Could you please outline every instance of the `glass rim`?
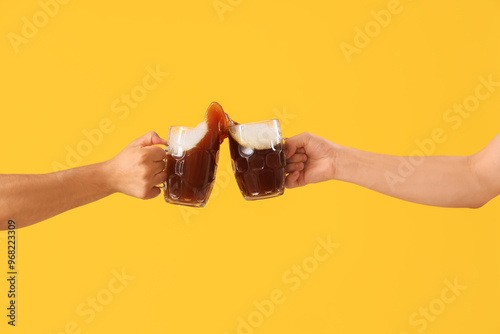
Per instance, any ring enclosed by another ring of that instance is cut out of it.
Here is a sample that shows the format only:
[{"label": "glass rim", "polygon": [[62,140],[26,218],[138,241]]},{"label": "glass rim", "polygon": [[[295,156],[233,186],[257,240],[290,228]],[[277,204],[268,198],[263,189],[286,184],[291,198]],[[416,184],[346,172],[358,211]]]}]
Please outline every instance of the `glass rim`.
[{"label": "glass rim", "polygon": [[[169,129],[169,135],[171,131],[171,130],[175,128],[175,129],[186,130],[192,130],[196,128],[197,127],[180,126],[170,126]],[[207,128],[207,132],[210,133],[218,133],[218,132],[208,129]]]},{"label": "glass rim", "polygon": [[236,127],[238,126],[253,125],[265,123],[270,122],[277,123],[278,127],[279,125],[279,120],[277,119],[268,119],[270,120],[256,121],[257,122],[244,123],[229,125],[228,128]]},{"label": "glass rim", "polygon": [[171,126],[170,125],[169,130],[173,128],[177,128],[188,129],[188,130],[190,129],[194,129],[194,127],[183,126],[173,125],[175,126]]}]

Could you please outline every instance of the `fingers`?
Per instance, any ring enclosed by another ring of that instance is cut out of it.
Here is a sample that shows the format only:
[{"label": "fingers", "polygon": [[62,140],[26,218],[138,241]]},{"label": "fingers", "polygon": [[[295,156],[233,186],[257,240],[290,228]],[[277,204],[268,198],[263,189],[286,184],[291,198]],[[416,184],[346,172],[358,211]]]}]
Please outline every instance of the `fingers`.
[{"label": "fingers", "polygon": [[152,161],[157,161],[155,162],[163,161],[167,156],[167,154],[164,149],[158,146],[149,146],[141,148],[147,152],[148,156],[151,160]]},{"label": "fingers", "polygon": [[156,161],[151,163],[151,170],[153,175],[155,175],[161,172],[165,169],[165,162],[161,161]]},{"label": "fingers", "polygon": [[285,140],[285,148],[287,151],[286,159],[290,158],[292,156],[300,149],[300,153],[304,153],[306,152],[305,148],[307,145],[310,139],[310,134],[306,132],[300,134]]},{"label": "fingers", "polygon": [[156,186],[162,184],[166,181],[167,175],[165,171],[161,171],[153,176],[153,180],[152,181],[154,186]]},{"label": "fingers", "polygon": [[151,188],[143,198],[143,199],[148,200],[146,199],[151,199],[156,197],[161,194],[161,189],[157,187],[152,187],[154,188]]},{"label": "fingers", "polygon": [[294,188],[299,186],[299,185],[298,181],[300,176],[300,172],[298,171],[294,171],[296,172],[291,173],[286,177],[285,184],[286,188]]},{"label": "fingers", "polygon": [[287,162],[286,169],[286,173],[292,173],[297,171],[299,172],[303,170],[305,166],[305,164],[301,162],[300,163],[296,163],[288,164]]},{"label": "fingers", "polygon": [[131,143],[135,146],[140,146],[142,147],[154,145],[158,144],[167,145],[167,141],[166,140],[161,138],[156,132],[152,131],[151,131],[141,137],[138,138]]},{"label": "fingers", "polygon": [[296,153],[288,159],[286,160],[287,164],[292,163],[305,162],[307,159],[307,155],[305,154],[300,153]]},{"label": "fingers", "polygon": [[166,179],[166,171],[161,171],[153,176],[148,180],[142,180],[140,185],[136,191],[132,192],[126,192],[130,195],[145,200],[154,198],[158,196],[161,192],[162,187]]},{"label": "fingers", "polygon": [[152,184],[146,194],[141,197],[143,199],[151,199],[157,197],[161,192],[161,187],[164,183],[166,180],[166,173],[167,172],[163,171],[159,173],[158,173],[154,176],[152,180]]},{"label": "fingers", "polygon": [[302,153],[297,153],[293,155],[286,161],[286,173],[292,173],[296,171],[302,171],[305,167],[305,163],[307,160],[307,155]]}]

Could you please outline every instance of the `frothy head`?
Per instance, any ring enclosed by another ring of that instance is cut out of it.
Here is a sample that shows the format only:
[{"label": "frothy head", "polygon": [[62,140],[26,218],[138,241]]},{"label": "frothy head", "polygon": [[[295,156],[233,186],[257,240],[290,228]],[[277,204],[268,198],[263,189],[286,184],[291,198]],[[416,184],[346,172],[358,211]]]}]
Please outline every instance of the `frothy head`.
[{"label": "frothy head", "polygon": [[187,151],[193,148],[204,138],[208,131],[208,127],[206,121],[198,124],[195,128],[179,127],[171,127],[169,133],[168,142],[168,146],[170,153],[174,156],[180,157]]},{"label": "frothy head", "polygon": [[269,120],[271,121],[266,121],[254,123],[240,124],[229,127],[230,135],[241,145],[256,150],[261,150],[273,148],[282,142],[282,138],[278,120]]}]

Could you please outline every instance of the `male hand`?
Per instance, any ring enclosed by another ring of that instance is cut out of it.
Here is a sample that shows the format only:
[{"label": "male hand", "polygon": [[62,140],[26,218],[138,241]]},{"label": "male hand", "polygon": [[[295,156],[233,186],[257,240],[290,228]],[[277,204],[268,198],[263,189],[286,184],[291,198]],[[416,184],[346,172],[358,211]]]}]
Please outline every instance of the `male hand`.
[{"label": "male hand", "polygon": [[307,184],[320,182],[333,179],[336,172],[335,163],[336,165],[337,153],[336,144],[318,136],[305,132],[285,140],[285,146],[287,162],[286,171],[288,174],[286,178],[286,188],[293,188],[307,185]]},{"label": "male hand", "polygon": [[154,145],[160,144],[165,145],[167,144],[166,140],[162,139],[153,131],[152,131],[135,140],[113,158],[107,162],[111,186],[113,190],[124,194],[143,199],[150,199],[156,197],[161,193],[161,189],[157,185],[162,184],[166,179],[165,164],[164,160],[167,155],[163,148]]}]

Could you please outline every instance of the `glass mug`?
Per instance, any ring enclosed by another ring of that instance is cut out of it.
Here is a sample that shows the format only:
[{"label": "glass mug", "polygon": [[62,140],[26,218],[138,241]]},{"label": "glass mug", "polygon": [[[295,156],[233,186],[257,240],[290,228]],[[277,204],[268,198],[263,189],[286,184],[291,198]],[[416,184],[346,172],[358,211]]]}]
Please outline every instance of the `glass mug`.
[{"label": "glass mug", "polygon": [[286,159],[283,147],[283,141],[279,123],[280,122],[276,119],[259,122],[233,125],[229,126],[229,142],[233,171],[238,185],[243,197],[247,200],[256,200],[270,198],[283,195],[285,187],[285,173]]},{"label": "glass mug", "polygon": [[166,169],[167,178],[163,187],[165,201],[169,203],[174,204],[196,207],[204,207],[208,200],[214,184],[219,154],[220,145],[219,134],[215,132],[204,129],[193,128],[177,126],[171,126],[169,132],[167,140],[167,146]]}]

